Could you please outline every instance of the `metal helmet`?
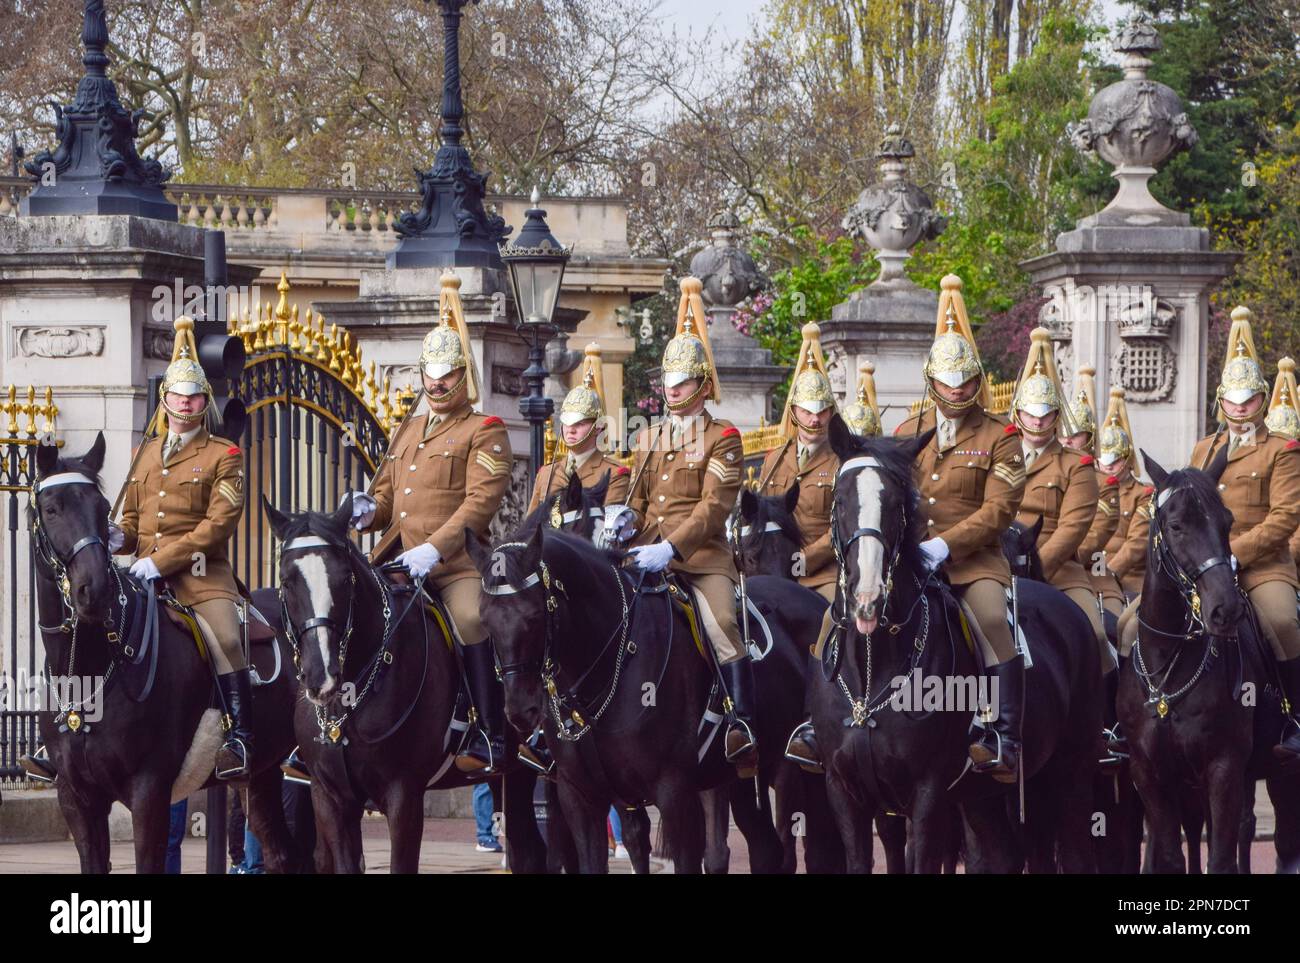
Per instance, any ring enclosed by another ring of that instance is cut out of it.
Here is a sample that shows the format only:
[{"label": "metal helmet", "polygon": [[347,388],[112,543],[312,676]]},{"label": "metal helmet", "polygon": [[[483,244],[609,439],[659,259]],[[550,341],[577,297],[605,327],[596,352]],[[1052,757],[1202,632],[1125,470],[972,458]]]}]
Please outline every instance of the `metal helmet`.
[{"label": "metal helmet", "polygon": [[1074,435],[1077,430],[1069,409],[1064,402],[1065,395],[1060,383],[1059,375],[1053,356],[1050,333],[1046,328],[1038,327],[1031,332],[1031,345],[1024,369],[1016,387],[1011,406],[1012,417],[1022,430],[1027,430],[1020,417],[1021,412],[1037,417],[1043,417],[1054,411],[1058,413],[1057,427],[1067,435]]},{"label": "metal helmet", "polygon": [[[790,438],[796,435],[796,420],[792,410],[795,405],[813,413],[835,408],[835,400],[820,343],[820,327],[815,323],[809,322],[801,328],[802,342],[782,420],[783,429]],[[820,435],[821,431],[810,429],[805,424],[804,429]]]},{"label": "metal helmet", "polygon": [[[175,336],[172,357],[164,372],[159,391],[159,407],[150,428],[156,433],[165,431],[168,417],[191,425],[205,420],[210,429],[216,429],[214,418],[216,414],[214,394],[205,372],[197,359],[197,347],[194,336],[194,320],[184,315],[174,321]],[[204,411],[196,414],[185,414],[172,409],[166,399],[169,392],[189,396],[200,394],[207,396],[208,404]]]},{"label": "metal helmet", "polygon": [[1295,372],[1295,361],[1289,357],[1284,357],[1278,361],[1278,373],[1265,423],[1269,431],[1292,440],[1300,439],[1300,414],[1297,410],[1297,386]]},{"label": "metal helmet", "polygon": [[865,436],[876,436],[882,434],[882,426],[877,405],[874,378],[875,365],[871,362],[863,360],[859,366],[858,382],[855,401],[844,409],[841,415],[852,432]]},{"label": "metal helmet", "polygon": [[597,342],[591,342],[585,347],[580,383],[569,391],[562,402],[559,417],[562,424],[570,426],[588,420],[597,420],[603,417],[605,413],[603,389],[601,351]]},{"label": "metal helmet", "polygon": [[1095,400],[1095,367],[1088,365],[1080,366],[1077,374],[1078,390],[1074,400],[1069,407],[1070,415],[1074,423],[1075,433],[1086,433],[1095,438],[1097,431]]},{"label": "metal helmet", "polygon": [[[1136,463],[1136,453],[1126,405],[1124,388],[1114,387],[1110,393],[1110,398],[1105,422],[1100,431],[1097,448],[1099,462],[1104,468],[1124,458]],[[1135,463],[1135,475],[1141,475]]]},{"label": "metal helmet", "polygon": [[935,339],[928,353],[924,368],[928,391],[932,391],[932,382],[936,380],[952,388],[958,387],[975,377],[980,377],[982,384],[979,392],[966,406],[978,404],[985,408],[991,407],[991,397],[961,293],[962,285],[961,279],[955,275],[947,275],[941,281]]},{"label": "metal helmet", "polygon": [[[421,371],[430,378],[441,378],[460,367],[466,370],[462,381],[470,404],[479,399],[477,374],[469,342],[463,308],[459,297],[460,277],[448,271],[440,277],[440,323],[428,333],[423,340],[419,363]],[[448,394],[459,395],[459,387]]]},{"label": "metal helmet", "polygon": [[[1250,309],[1239,305],[1231,313],[1232,322],[1225,361],[1217,393],[1218,398],[1237,404],[1242,404],[1250,400],[1254,395],[1268,393],[1269,385],[1263,374],[1253,342]],[[1228,420],[1233,420],[1225,415],[1220,404],[1220,413]]]},{"label": "metal helmet", "polygon": [[[681,292],[675,333],[665,347],[661,363],[662,380],[665,387],[670,387],[695,378],[709,381],[711,385],[709,400],[720,401],[720,390],[707,333],[707,318],[702,297],[702,282],[698,278],[687,276],[680,281]],[[669,409],[678,410],[688,407],[696,400],[698,393],[674,405],[669,404]]]}]

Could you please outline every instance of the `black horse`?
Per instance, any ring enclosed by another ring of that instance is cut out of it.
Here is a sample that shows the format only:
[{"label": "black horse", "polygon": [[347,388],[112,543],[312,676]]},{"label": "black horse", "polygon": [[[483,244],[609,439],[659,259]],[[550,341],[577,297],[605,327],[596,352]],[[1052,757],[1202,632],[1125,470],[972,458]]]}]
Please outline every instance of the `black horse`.
[{"label": "black horse", "polygon": [[[626,806],[653,802],[661,812],[669,853],[678,872],[700,872],[706,839],[700,791],[731,784],[732,811],[749,847],[751,867],[756,872],[780,872],[784,856],[764,794],[755,801],[754,782],[740,782],[722,757],[720,719],[707,711],[716,678],[702,632],[697,642],[676,600],[677,586],[623,570],[623,552],[601,549],[569,533],[546,529],[533,515],[509,542],[493,547],[467,531],[467,546],[484,580],[483,617],[497,649],[506,686],[506,713],[515,726],[530,730],[545,719],[547,740],[555,755],[561,807],[577,844],[581,872],[604,872],[607,866],[603,817],[611,800]],[[774,651],[796,651],[789,620],[805,623],[815,615],[782,596],[768,621]],[[755,602],[766,617],[765,602]]]},{"label": "black horse", "polygon": [[[76,844],[82,873],[109,872],[109,810],[119,800],[131,811],[137,873],[161,873],[164,867],[171,803],[216,782],[212,769],[222,739],[212,670],[190,632],[171,621],[153,590],[113,564],[107,545],[109,506],[98,485],[106,443],[101,432],[86,455],[61,459],[56,446],[39,446],[29,518],[34,544],[38,616],[58,708],[39,712],[39,726],[55,770],[59,803]],[[278,763],[293,745],[292,708],[297,689],[291,673],[277,669],[289,663],[289,646],[278,636],[271,652],[257,652],[256,666],[266,683],[256,688],[253,706],[254,772],[230,786],[247,789],[247,819],[261,842],[268,872],[287,872],[297,867],[281,804],[281,775]],[[273,616],[273,594],[257,593],[253,601]],[[67,691],[73,680],[86,681],[88,691]]]},{"label": "black horse", "polygon": [[[351,497],[347,496],[336,513],[281,513],[263,498],[272,531],[281,542],[279,566],[280,590],[303,692],[294,719],[297,740],[309,771],[318,831],[317,871],[359,874],[364,870],[360,831],[363,806],[371,799],[387,819],[391,846],[391,873],[417,872],[424,819],[423,800],[426,788],[451,788],[468,782],[451,764],[461,733],[450,725],[461,679],[446,614],[428,607],[428,599],[413,586],[393,584],[380,568],[373,567],[350,538]],[[533,777],[523,772],[506,779],[504,809],[511,868],[518,872],[541,871],[546,854],[532,814]]]},{"label": "black horse", "polygon": [[1100,747],[1100,691],[1095,645],[1087,618],[1073,606],[1062,611],[1048,588],[1028,583],[1021,587],[1018,616],[1034,662],[1027,681],[1022,772],[1058,788],[1032,817],[1055,830],[1050,846],[1028,846],[1011,822],[1018,807],[1014,789],[965,771],[973,712],[991,693],[978,696],[981,667],[954,600],[940,579],[928,571],[918,551],[925,527],[912,477],[912,463],[934,432],[900,441],[855,436],[838,417],[832,420],[828,437],[841,462],[835,490],[831,536],[843,569],[843,583],[834,604],[838,628],[812,677],[811,701],[832,803],[848,852],[850,872],[871,871],[870,818],[882,805],[911,819],[915,871],[937,873],[951,847],[952,805],[960,805],[966,828],[967,868],[972,871],[1017,872],[1028,860],[1031,871],[1086,872],[1093,868],[1090,840],[1090,778]]},{"label": "black horse", "polygon": [[1132,776],[1143,801],[1150,830],[1145,870],[1164,873],[1185,872],[1180,830],[1188,790],[1198,796],[1209,823],[1208,871],[1215,874],[1239,870],[1239,834],[1254,779],[1265,778],[1276,816],[1275,845],[1279,872],[1300,872],[1300,772],[1284,769],[1270,753],[1283,723],[1278,689],[1268,673],[1272,660],[1247,600],[1239,588],[1230,561],[1229,534],[1232,519],[1215,486],[1226,465],[1226,449],[1204,472],[1190,468],[1168,473],[1144,452],[1144,459],[1155,486],[1146,573],[1138,613],[1138,637],[1119,683],[1118,713],[1130,741]]}]

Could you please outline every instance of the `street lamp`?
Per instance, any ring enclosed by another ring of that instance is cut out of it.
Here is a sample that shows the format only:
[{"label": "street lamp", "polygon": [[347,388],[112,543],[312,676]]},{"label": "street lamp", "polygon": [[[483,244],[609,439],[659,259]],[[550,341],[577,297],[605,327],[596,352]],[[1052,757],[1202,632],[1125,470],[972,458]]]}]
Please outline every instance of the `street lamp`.
[{"label": "street lamp", "polygon": [[532,207],[526,212],[526,222],[513,244],[500,245],[500,256],[509,269],[518,318],[516,329],[529,347],[529,366],[522,375],[528,391],[519,401],[520,412],[530,425],[530,470],[527,483],[529,492],[544,458],[544,425],[553,412],[553,400],[544,396],[543,387],[548,374],[545,365],[545,345],[557,331],[553,318],[563,277],[573,246],[564,247],[552,234],[545,220],[545,211],[539,208],[540,195],[536,187],[531,196]]}]

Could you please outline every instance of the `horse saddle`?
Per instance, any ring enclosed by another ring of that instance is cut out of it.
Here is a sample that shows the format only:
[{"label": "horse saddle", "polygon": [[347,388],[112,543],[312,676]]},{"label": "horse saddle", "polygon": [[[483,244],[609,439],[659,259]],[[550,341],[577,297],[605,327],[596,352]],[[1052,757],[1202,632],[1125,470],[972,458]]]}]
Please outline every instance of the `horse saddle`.
[{"label": "horse saddle", "polygon": [[637,590],[640,594],[647,595],[666,594],[684,616],[689,626],[695,646],[702,658],[713,663],[704,647],[704,640],[700,617],[691,590],[671,572],[663,571],[661,580],[653,584],[641,583]]}]

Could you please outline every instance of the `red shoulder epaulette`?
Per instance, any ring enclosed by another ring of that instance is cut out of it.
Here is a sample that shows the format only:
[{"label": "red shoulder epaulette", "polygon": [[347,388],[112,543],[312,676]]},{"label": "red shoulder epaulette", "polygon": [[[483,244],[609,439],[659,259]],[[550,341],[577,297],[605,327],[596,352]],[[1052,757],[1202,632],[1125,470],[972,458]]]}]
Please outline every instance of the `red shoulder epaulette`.
[{"label": "red shoulder epaulette", "polygon": [[1120,479],[1115,475],[1109,475],[1106,479],[1106,484],[1109,486],[1113,486],[1118,484]]},{"label": "red shoulder epaulette", "polygon": [[617,475],[625,475],[630,474],[630,469],[625,466],[619,466],[616,472]]},{"label": "red shoulder epaulette", "polygon": [[228,447],[227,454],[241,454],[241,449],[237,446],[233,446]]},{"label": "red shoulder epaulette", "polygon": [[1018,432],[1018,427],[1014,424],[1007,424],[1004,429],[1004,434],[1014,434]]},{"label": "red shoulder epaulette", "polygon": [[1086,454],[1080,457],[1080,464],[1086,466],[1094,464],[1094,456]]},{"label": "red shoulder epaulette", "polygon": [[723,430],[722,435],[724,437],[741,435],[739,429],[733,426],[728,426]]},{"label": "red shoulder epaulette", "polygon": [[496,424],[503,424],[502,419],[498,416],[487,416],[483,422],[483,426],[488,426]]},{"label": "red shoulder epaulette", "polygon": [[1292,450],[1300,448],[1300,440],[1289,440],[1285,446],[1286,450]]},{"label": "red shoulder epaulette", "polygon": [[1144,486],[1144,495],[1151,495],[1155,493],[1155,488],[1152,486]]}]

